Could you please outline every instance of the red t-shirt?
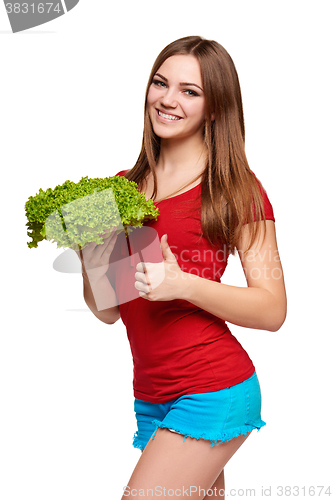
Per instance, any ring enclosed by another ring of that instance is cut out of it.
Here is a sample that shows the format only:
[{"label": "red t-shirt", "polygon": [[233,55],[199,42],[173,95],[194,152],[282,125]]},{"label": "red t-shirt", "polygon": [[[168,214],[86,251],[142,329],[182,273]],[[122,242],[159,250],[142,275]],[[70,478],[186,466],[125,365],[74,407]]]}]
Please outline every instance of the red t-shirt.
[{"label": "red t-shirt", "polygon": [[[137,252],[132,257],[131,272],[127,263],[122,266],[121,256],[126,254],[126,238],[118,238],[113,254],[117,265],[110,266],[109,278],[115,289],[118,298],[121,318],[126,328],[133,358],[134,372],[133,385],[135,397],[149,402],[161,404],[185,394],[216,391],[242,382],[254,373],[255,368],[250,357],[238,341],[231,333],[225,321],[185,300],[158,301],[152,302],[139,296],[136,288],[132,300],[122,303],[125,290],[134,288],[136,265],[141,261]],[[201,183],[186,192],[161,201],[156,205],[161,213],[156,220],[144,222],[144,227],[151,227],[156,231],[160,240],[164,233],[168,235],[168,243],[181,269],[186,272],[198,275],[204,278],[219,282],[227,265],[228,255],[222,248],[212,247],[202,234],[201,227],[200,206]],[[271,204],[264,190],[263,194],[266,219],[275,220]],[[131,245],[138,246],[134,231],[131,236]],[[126,273],[131,273],[130,280],[124,278]],[[186,211],[194,203],[193,208],[188,215]],[[125,170],[115,175],[125,175]]]}]

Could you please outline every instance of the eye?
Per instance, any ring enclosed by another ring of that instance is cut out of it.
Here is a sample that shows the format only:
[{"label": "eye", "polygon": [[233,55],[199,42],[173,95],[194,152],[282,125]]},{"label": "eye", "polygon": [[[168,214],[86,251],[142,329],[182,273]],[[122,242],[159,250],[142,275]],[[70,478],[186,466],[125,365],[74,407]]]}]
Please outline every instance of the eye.
[{"label": "eye", "polygon": [[166,85],[163,81],[154,79],[153,78],[152,82],[154,85],[162,87],[166,86]]},{"label": "eye", "polygon": [[198,96],[200,95],[196,92],[192,90],[188,89],[188,90],[183,91],[188,94],[186,95],[193,96]]}]

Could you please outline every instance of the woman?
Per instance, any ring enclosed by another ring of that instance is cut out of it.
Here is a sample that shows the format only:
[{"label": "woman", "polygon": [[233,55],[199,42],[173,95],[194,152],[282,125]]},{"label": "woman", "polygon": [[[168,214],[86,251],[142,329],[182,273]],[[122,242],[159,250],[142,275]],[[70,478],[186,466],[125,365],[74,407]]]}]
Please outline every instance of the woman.
[{"label": "woman", "polygon": [[[230,55],[216,42],[193,36],[177,40],[166,47],[157,58],[152,69],[146,92],[143,143],[137,163],[131,170],[117,173],[136,183],[147,199],[152,199],[161,212],[157,220],[146,223],[158,232],[163,258],[163,282],[160,263],[137,262],[135,272],[135,286],[141,297],[119,306],[111,277],[106,269],[117,238],[112,234],[106,241],[103,249],[92,244],[84,250],[84,264],[98,262],[101,266],[88,278],[84,271],[84,293],[87,304],[98,318],[107,323],[113,323],[121,317],[126,326],[134,361],[134,383],[135,409],[138,427],[133,444],[143,452],[124,492],[123,499],[141,496],[159,497],[224,498],[224,466],[253,430],[262,428],[260,387],[252,361],[226,325],[226,321],[243,327],[277,331],[284,322],[286,314],[286,296],[282,269],[277,248],[273,210],[265,191],[250,169],[245,155],[243,109],[237,73]],[[247,281],[247,287],[228,286],[220,282],[229,255],[238,251]],[[110,301],[108,309],[97,310],[93,295],[93,288]]]}]

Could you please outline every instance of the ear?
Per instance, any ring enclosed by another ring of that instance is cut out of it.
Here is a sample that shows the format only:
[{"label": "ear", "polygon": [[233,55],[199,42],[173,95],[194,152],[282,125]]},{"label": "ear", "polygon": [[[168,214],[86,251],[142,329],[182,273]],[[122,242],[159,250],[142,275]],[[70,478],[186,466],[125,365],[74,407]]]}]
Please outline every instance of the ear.
[{"label": "ear", "polygon": [[215,121],[215,113],[212,113],[211,117],[211,121]]}]

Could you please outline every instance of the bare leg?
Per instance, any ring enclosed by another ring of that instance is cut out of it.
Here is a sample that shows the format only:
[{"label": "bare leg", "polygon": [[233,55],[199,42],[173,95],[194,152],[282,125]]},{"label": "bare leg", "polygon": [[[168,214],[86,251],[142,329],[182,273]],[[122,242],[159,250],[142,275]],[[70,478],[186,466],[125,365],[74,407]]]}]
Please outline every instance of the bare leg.
[{"label": "bare leg", "polygon": [[215,483],[219,484],[224,483],[224,478],[221,474],[224,467],[233,455],[244,442],[250,433],[245,436],[240,435],[227,442],[211,447],[209,441],[187,437],[184,443],[184,436],[171,432],[167,429],[158,428],[154,440],[149,441],[134,470],[122,499],[136,500],[139,496],[148,496],[157,498],[161,496],[165,499],[184,498],[189,497],[193,500],[204,500],[207,491],[214,487]]},{"label": "bare leg", "polygon": [[[211,488],[213,492],[213,495],[205,496],[203,500],[208,500],[212,498],[216,498],[224,500],[225,498],[225,485],[224,468],[213,485],[212,484]],[[143,451],[141,451],[142,455]]]},{"label": "bare leg", "polygon": [[205,496],[203,500],[209,500],[213,498],[220,499],[225,499],[225,487],[224,468],[212,486],[211,487],[212,492],[213,490],[213,494],[209,493],[209,495]]}]

